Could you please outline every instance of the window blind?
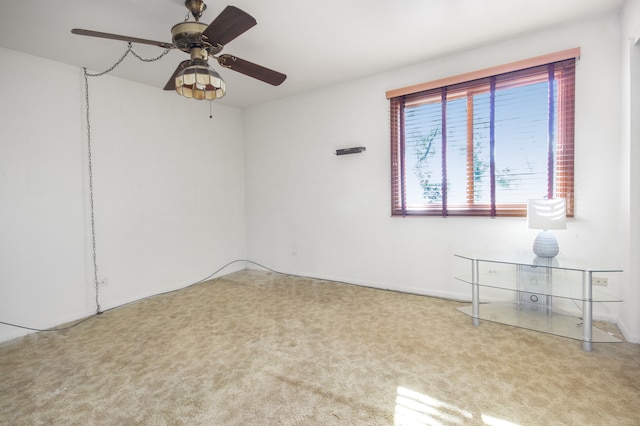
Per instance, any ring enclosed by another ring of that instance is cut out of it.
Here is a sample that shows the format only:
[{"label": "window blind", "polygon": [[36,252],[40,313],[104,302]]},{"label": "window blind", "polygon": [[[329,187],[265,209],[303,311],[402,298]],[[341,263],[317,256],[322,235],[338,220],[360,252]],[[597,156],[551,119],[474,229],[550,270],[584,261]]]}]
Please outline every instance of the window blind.
[{"label": "window blind", "polygon": [[390,97],[391,137],[391,182],[393,215],[443,215],[526,216],[526,201],[530,198],[553,197],[567,199],[567,217],[573,217],[574,124],[575,58],[569,58],[411,93]]}]

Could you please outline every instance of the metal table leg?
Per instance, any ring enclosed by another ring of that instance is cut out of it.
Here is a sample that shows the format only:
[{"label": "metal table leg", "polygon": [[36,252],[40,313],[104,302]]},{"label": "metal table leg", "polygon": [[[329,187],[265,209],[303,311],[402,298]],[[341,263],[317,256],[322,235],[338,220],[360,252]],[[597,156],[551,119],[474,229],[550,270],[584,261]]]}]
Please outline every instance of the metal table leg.
[{"label": "metal table leg", "polygon": [[582,283],[583,299],[583,350],[588,352],[592,351],[592,271],[583,271]]},{"label": "metal table leg", "polygon": [[479,263],[477,259],[473,259],[472,262],[472,322],[474,326],[480,326],[479,309]]}]

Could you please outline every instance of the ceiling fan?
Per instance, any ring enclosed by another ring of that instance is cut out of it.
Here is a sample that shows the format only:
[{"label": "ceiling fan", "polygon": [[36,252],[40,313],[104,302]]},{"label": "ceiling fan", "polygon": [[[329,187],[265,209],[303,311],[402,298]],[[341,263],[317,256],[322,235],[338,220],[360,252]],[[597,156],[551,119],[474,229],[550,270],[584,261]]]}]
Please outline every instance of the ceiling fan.
[{"label": "ceiling fan", "polygon": [[193,17],[194,21],[184,21],[173,26],[171,30],[173,42],[169,43],[83,29],[71,29],[73,34],[125,41],[157,46],[167,49],[177,48],[190,54],[190,59],[181,62],[165,86],[163,90],[175,90],[184,97],[212,100],[224,96],[226,90],[224,81],[208,64],[208,57],[214,57],[221,66],[275,86],[279,85],[286,79],[286,75],[229,54],[218,55],[226,44],[257,24],[256,20],[250,15],[234,6],[227,6],[208,26],[199,20],[207,5],[201,0],[186,0],[185,5]]}]

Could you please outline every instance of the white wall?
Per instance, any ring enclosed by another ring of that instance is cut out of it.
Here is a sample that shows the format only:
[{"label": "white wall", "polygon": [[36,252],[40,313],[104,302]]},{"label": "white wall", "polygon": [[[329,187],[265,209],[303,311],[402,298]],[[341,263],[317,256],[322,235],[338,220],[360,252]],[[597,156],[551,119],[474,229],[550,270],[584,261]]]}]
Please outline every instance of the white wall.
[{"label": "white wall", "polygon": [[628,249],[628,269],[626,286],[622,289],[621,296],[631,303],[626,303],[622,306],[620,324],[624,333],[635,341],[640,342],[640,267],[640,122],[638,118],[640,114],[640,43],[635,43],[636,38],[640,37],[640,0],[631,0],[626,2],[622,17],[622,35],[621,40],[622,62],[622,77],[621,81],[622,103],[622,136],[623,146],[621,158],[621,185],[625,195],[622,199],[621,220],[622,227],[628,229],[625,242]]},{"label": "white wall", "polygon": [[[581,47],[582,56],[577,66],[576,99],[576,218],[570,221],[567,230],[556,232],[563,256],[627,269],[625,236],[629,229],[618,226],[622,193],[618,190],[621,149],[620,94],[617,85],[621,75],[620,28],[618,15],[609,15],[571,24],[333,87],[251,108],[245,112],[246,173],[248,250],[250,258],[287,272],[418,293],[469,299],[471,289],[451,278],[467,266],[454,260],[454,252],[499,249],[529,251],[536,232],[527,228],[524,219],[496,218],[390,218],[390,176],[388,108],[385,91],[570,48]],[[602,319],[619,320],[619,305],[595,305],[593,314]],[[609,276],[609,292],[619,296],[629,281],[620,274]],[[335,148],[364,146],[368,149],[362,154],[339,157],[334,155]],[[636,337],[640,332],[639,324],[626,324],[627,331]],[[638,310],[638,301],[627,301],[626,310]]]},{"label": "white wall", "polygon": [[[110,77],[90,79],[99,276],[110,281],[101,291],[102,309],[158,292],[178,288],[202,278],[229,261],[246,256],[281,271],[424,294],[469,299],[469,288],[451,278],[467,266],[454,260],[453,252],[501,248],[528,252],[535,234],[522,219],[452,218],[390,218],[388,103],[384,95],[387,90],[578,46],[583,49],[577,70],[576,160],[576,218],[558,236],[562,255],[622,267],[626,273],[610,276],[609,292],[626,298],[620,308],[595,305],[595,316],[618,321],[627,337],[640,342],[640,270],[632,268],[640,259],[638,210],[640,202],[637,183],[638,155],[638,129],[630,120],[640,100],[629,100],[602,82],[626,80],[621,89],[635,88],[624,68],[630,61],[627,35],[639,21],[638,0],[628,1],[623,26],[615,15],[577,23],[252,108],[244,111],[214,105],[214,119],[208,119],[208,104],[185,100],[159,90]],[[0,320],[42,328],[95,313],[91,248],[82,70],[0,48],[0,64],[21,64],[21,77],[39,83],[46,74],[47,85],[12,85],[9,67],[0,67],[2,125],[0,129]],[[0,325],[0,342],[24,333],[21,329]],[[336,148],[366,146],[363,154],[336,157]],[[244,267],[236,264],[225,273]]]},{"label": "white wall", "polygon": [[[103,310],[139,298],[184,286],[205,277],[229,261],[245,257],[244,210],[244,159],[242,110],[214,105],[213,119],[209,119],[209,104],[181,98],[174,94],[112,77],[90,78],[90,98],[95,214],[99,277],[108,279],[108,286],[100,288],[100,303]],[[2,123],[0,127],[0,320],[36,328],[46,328],[96,312],[92,258],[87,163],[87,143],[82,70],[69,66],[0,48],[0,63],[15,65],[0,67],[0,78],[3,88],[0,104]],[[22,329],[0,325],[0,341],[24,334]],[[222,273],[244,268],[244,264],[236,264]],[[28,84],[12,83],[17,69],[20,80]]]}]

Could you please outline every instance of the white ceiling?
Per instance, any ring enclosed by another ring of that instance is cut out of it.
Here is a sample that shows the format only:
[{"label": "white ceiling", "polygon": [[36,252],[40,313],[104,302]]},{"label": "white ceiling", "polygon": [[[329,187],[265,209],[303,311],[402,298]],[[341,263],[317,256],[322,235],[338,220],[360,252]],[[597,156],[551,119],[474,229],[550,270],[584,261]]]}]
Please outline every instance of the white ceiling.
[{"label": "white ceiling", "polygon": [[[223,51],[287,74],[289,78],[280,86],[274,87],[229,70],[221,69],[215,61],[210,61],[227,82],[227,95],[217,102],[231,106],[244,107],[397,68],[504,39],[552,25],[618,9],[625,0],[258,0],[208,0],[201,22],[209,23],[230,3],[257,19],[257,25],[228,44]],[[128,47],[124,42],[72,35],[71,28],[81,28],[161,41],[171,42],[170,28],[184,19],[187,12],[183,0],[0,0],[0,46],[95,71],[102,71],[112,66]],[[189,58],[185,53],[174,49],[160,61],[145,64],[130,56],[110,74],[162,89],[180,61]],[[162,48],[134,44],[134,51],[147,58],[160,55]],[[0,64],[18,68],[20,64]]]}]

